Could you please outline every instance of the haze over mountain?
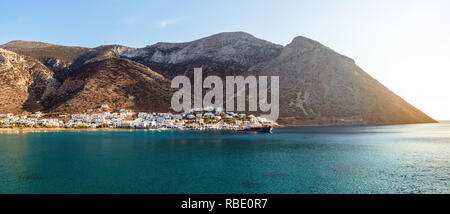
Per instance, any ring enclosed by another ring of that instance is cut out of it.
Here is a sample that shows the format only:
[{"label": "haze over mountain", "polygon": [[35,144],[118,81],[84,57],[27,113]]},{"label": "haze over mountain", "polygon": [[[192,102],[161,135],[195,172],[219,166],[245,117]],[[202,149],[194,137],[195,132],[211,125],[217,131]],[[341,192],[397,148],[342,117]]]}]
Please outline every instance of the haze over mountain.
[{"label": "haze over mountain", "polygon": [[[27,112],[39,110],[47,112],[81,112],[107,104],[116,110],[126,108],[138,111],[150,111],[165,112],[170,111],[170,99],[173,92],[170,88],[170,79],[180,74],[192,77],[194,67],[202,67],[205,75],[215,75],[223,77],[229,75],[280,75],[280,123],[294,125],[396,124],[436,122],[434,120],[396,95],[358,67],[352,59],[341,55],[315,41],[302,37],[297,37],[285,47],[262,40],[243,32],[219,33],[193,42],[179,43],[159,43],[142,48],[131,48],[118,45],[102,46],[95,48],[69,47],[36,42],[14,41],[1,46],[0,53],[0,86],[5,89],[0,95],[0,112]],[[15,98],[10,97],[14,92]]]}]

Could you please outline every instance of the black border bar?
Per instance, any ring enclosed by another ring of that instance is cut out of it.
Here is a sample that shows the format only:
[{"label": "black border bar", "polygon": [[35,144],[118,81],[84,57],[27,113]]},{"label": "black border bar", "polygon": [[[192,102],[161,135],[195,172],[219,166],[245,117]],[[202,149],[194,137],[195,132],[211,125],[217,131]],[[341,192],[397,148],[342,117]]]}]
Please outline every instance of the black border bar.
[{"label": "black border bar", "polygon": [[[119,195],[115,194],[65,195],[26,195],[0,195],[0,205],[13,206],[17,208],[27,207],[49,209],[61,206],[82,212],[87,210],[98,209],[102,211],[108,209],[117,211],[120,210],[128,211],[138,209],[148,213],[153,210],[176,211],[180,213],[189,212],[201,213],[236,212],[271,212],[283,210],[296,211],[300,212],[312,209],[315,211],[347,211],[355,209],[362,206],[371,211],[387,212],[397,208],[399,211],[414,210],[425,205],[430,208],[447,208],[450,203],[450,195],[274,195],[270,194],[266,195],[215,195],[199,195],[195,194],[191,195],[151,195],[131,194]],[[181,205],[189,200],[197,202],[200,201],[215,201],[215,206],[212,212],[206,208],[197,208],[183,209]],[[258,199],[268,199],[264,208],[260,207],[249,208],[249,203],[253,203]],[[227,199],[237,201],[237,207],[229,207],[225,204]],[[240,207],[241,200],[246,208]]]}]

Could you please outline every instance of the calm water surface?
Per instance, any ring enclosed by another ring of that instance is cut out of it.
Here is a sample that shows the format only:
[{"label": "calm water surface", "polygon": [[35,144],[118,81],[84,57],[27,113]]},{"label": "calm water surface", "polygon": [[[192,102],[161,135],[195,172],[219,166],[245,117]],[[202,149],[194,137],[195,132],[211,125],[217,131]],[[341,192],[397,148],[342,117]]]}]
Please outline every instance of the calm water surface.
[{"label": "calm water surface", "polygon": [[405,125],[370,127],[305,127],[276,129],[273,134],[241,134],[221,132],[181,131],[107,131],[30,133],[14,134],[4,133],[0,134],[0,193],[450,193],[450,123]]}]

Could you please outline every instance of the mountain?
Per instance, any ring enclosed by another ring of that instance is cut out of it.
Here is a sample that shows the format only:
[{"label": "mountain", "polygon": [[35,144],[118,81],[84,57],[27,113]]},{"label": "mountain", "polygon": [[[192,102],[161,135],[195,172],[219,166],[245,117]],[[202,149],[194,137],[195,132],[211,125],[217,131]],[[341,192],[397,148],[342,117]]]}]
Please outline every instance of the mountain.
[{"label": "mountain", "polygon": [[[28,42],[12,42],[1,47],[18,50],[27,56],[23,56],[0,48],[0,59],[4,59],[0,67],[2,78],[1,82],[4,89],[0,95],[2,102],[0,112],[8,112],[19,113],[25,111],[33,112],[40,110],[48,112],[73,113],[78,112],[85,112],[89,109],[94,109],[104,104],[108,104],[114,111],[123,108],[139,111],[167,111],[170,106],[171,89],[169,80],[145,66],[130,60],[119,57],[115,51],[120,46],[103,46],[93,49],[84,49],[83,54],[77,56],[70,59],[64,56],[80,54],[77,48],[56,46],[44,43]],[[44,66],[38,59],[42,60],[48,57],[52,57],[61,62],[70,62],[60,69],[52,71],[53,65]],[[48,92],[41,89],[48,83],[54,83],[53,87],[49,87]],[[16,96],[10,97],[12,91]],[[42,76],[43,80],[35,78]],[[47,50],[42,52],[36,50]],[[28,93],[35,90],[35,93]],[[17,44],[21,46],[12,46]]]},{"label": "mountain", "polygon": [[122,55],[147,66],[169,78],[182,74],[188,76],[192,76],[194,67],[202,67],[204,75],[232,76],[244,74],[251,66],[271,59],[279,55],[284,47],[277,45],[264,40],[259,39],[249,34],[242,32],[233,32],[231,33],[222,33],[194,41],[183,43],[159,43],[140,49],[128,52]]},{"label": "mountain", "polygon": [[366,125],[434,122],[434,120],[395,94],[369,75],[356,65],[354,60],[339,54],[317,42],[301,36],[296,38],[285,47],[279,56],[265,63],[252,67],[250,71],[258,72],[262,75],[273,75],[280,76],[280,92],[282,96],[280,100],[282,123],[287,124],[297,125],[320,124],[366,124]]},{"label": "mountain", "polygon": [[15,40],[1,46],[0,47],[4,49],[12,51],[19,54],[28,56],[34,58],[38,60],[54,71],[58,71],[67,67],[73,63],[76,59],[85,54],[90,50],[90,48],[78,47],[74,47],[58,45],[51,44],[40,42],[33,42],[27,41]]},{"label": "mountain", "polygon": [[[288,125],[369,125],[437,122],[392,92],[357,66],[353,60],[334,51],[315,41],[302,37],[297,37],[287,46],[276,45],[243,32],[228,32],[214,35],[190,42],[180,43],[159,43],[142,48],[133,48],[117,45],[102,46],[95,48],[69,47],[35,42],[13,41],[0,47],[19,53],[18,57],[29,58],[36,64],[47,66],[47,76],[56,82],[49,95],[39,98],[42,108],[49,112],[78,112],[94,108],[105,103],[116,109],[125,108],[141,111],[156,111],[165,112],[170,111],[170,99],[173,92],[170,88],[170,80],[177,75],[193,76],[193,68],[202,66],[204,76],[209,75],[225,76],[272,75],[280,76],[280,123]],[[61,62],[59,67],[47,62],[49,58]],[[7,110],[0,108],[2,112]]]}]

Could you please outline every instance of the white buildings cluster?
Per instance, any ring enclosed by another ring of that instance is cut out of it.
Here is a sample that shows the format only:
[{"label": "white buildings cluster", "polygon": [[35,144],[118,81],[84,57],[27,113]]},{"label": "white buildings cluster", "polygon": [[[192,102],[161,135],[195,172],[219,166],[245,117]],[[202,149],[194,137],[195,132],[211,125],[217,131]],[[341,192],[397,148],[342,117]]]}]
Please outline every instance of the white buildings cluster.
[{"label": "white buildings cluster", "polygon": [[[141,112],[136,114],[131,111],[123,109],[117,112],[107,112],[83,114],[59,115],[58,118],[42,118],[42,113],[40,112],[27,116],[16,116],[12,114],[0,114],[0,127],[6,128],[21,127],[31,127],[35,128],[44,127],[77,128],[120,128],[143,129],[231,129],[235,130],[240,129],[244,129],[250,127],[259,127],[273,123],[259,117],[255,117],[254,115],[238,114],[231,112],[225,112],[220,108],[206,107],[208,108],[194,109],[179,114],[165,113],[149,113]],[[103,105],[99,109],[105,111],[109,109],[108,105]]]},{"label": "white buildings cluster", "polygon": [[8,114],[0,114],[0,127],[62,127],[64,124],[64,122],[57,119],[47,118],[49,119],[43,118],[41,118],[41,112],[36,112],[36,113],[29,116],[16,116],[10,113]]}]

